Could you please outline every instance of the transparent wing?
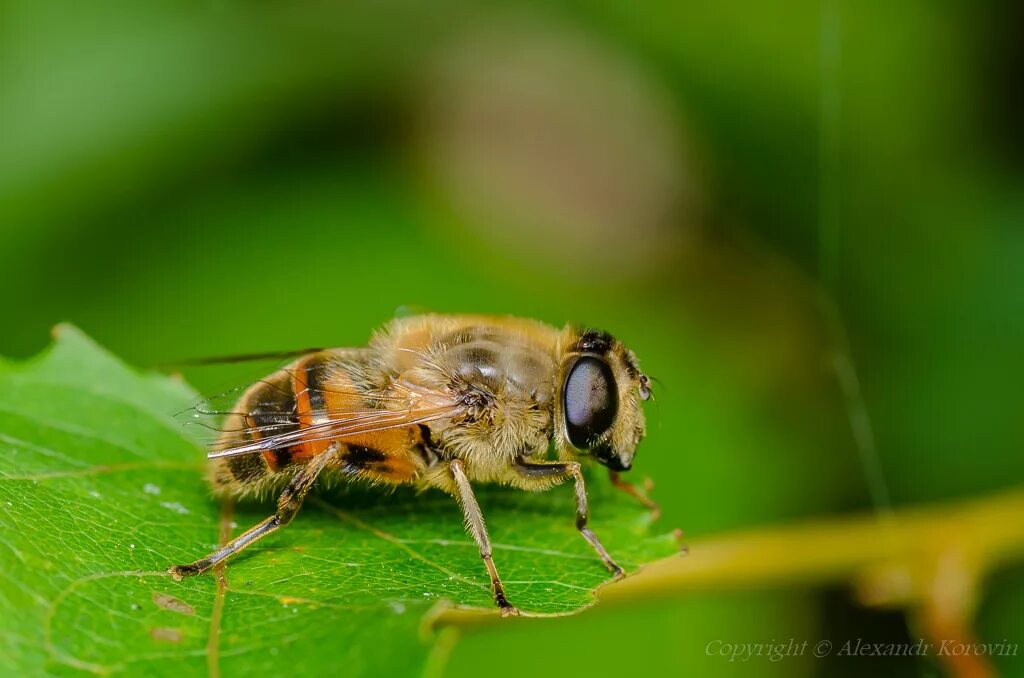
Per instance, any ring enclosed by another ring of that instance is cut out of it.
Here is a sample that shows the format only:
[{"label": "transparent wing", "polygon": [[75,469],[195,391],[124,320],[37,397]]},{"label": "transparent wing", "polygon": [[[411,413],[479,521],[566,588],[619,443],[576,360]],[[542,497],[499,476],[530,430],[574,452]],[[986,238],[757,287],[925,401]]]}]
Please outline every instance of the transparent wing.
[{"label": "transparent wing", "polygon": [[447,407],[427,408],[412,408],[405,410],[379,410],[362,412],[313,424],[290,431],[273,434],[253,442],[236,444],[232,443],[221,445],[215,444],[207,456],[212,459],[255,453],[290,447],[297,444],[328,440],[341,440],[382,430],[407,427],[457,416],[464,410],[461,406],[452,405]]},{"label": "transparent wing", "polygon": [[155,364],[154,368],[164,370],[191,367],[234,364],[241,363],[269,361],[274,360],[280,361],[322,351],[329,350],[324,348],[307,348],[282,351],[277,351],[196,358],[187,358]]},{"label": "transparent wing", "polygon": [[[445,394],[416,385],[399,378],[394,380],[384,392],[322,385],[330,381],[324,372],[337,368],[329,363],[300,369],[285,367],[264,379],[214,395],[175,415],[193,437],[209,447],[208,458],[222,458],[290,447],[298,444],[326,440],[341,440],[382,430],[412,426],[437,420],[457,417],[465,413],[466,406]],[[297,395],[323,403],[345,403],[342,407],[321,407],[314,412],[315,416],[301,416],[297,404]]]}]

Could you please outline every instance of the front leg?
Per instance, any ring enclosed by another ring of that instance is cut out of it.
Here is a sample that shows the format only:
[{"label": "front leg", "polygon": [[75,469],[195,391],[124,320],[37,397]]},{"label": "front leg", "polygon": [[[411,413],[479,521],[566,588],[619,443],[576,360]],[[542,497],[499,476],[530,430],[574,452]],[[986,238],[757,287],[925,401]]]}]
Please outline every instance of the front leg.
[{"label": "front leg", "polygon": [[622,479],[618,471],[609,470],[609,477],[613,486],[634,498],[642,505],[650,511],[651,521],[655,521],[660,517],[661,511],[660,505],[647,494],[651,489],[653,484],[649,478],[645,481],[647,492],[641,491],[637,486]]},{"label": "front leg", "polygon": [[512,466],[519,476],[516,484],[525,489],[542,489],[572,477],[575,484],[576,508],[576,527],[601,558],[605,565],[616,579],[623,577],[625,572],[610,556],[595,533],[588,526],[589,509],[584,480],[580,464],[576,461],[539,463],[529,462],[520,459]]}]

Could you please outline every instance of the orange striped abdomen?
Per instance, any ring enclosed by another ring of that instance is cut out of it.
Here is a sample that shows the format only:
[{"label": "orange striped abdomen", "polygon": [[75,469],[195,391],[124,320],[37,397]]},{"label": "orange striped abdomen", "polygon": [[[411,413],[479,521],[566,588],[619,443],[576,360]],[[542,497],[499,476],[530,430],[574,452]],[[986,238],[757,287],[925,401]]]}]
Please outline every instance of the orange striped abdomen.
[{"label": "orange striped abdomen", "polygon": [[[275,435],[294,432],[372,407],[355,386],[336,355],[327,351],[308,355],[251,387],[242,397],[226,423],[218,445],[221,449],[263,440]],[[262,452],[228,457],[218,461],[215,472],[215,484],[222,488],[246,493],[270,484],[322,453],[333,443],[344,445],[335,468],[348,475],[395,484],[410,481],[426,468],[431,456],[419,427],[391,429],[347,437],[342,441],[325,437]]]}]

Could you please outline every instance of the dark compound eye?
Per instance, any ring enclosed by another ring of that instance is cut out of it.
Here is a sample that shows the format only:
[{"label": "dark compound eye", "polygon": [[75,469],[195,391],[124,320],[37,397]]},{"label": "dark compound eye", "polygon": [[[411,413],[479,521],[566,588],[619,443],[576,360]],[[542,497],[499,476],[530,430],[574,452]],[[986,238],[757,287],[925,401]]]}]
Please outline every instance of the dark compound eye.
[{"label": "dark compound eye", "polygon": [[572,366],[566,379],[563,391],[563,402],[567,432],[570,442],[579,449],[586,449],[603,433],[611,426],[617,413],[618,403],[618,395],[615,381],[611,368],[605,361],[593,356],[582,356]]}]

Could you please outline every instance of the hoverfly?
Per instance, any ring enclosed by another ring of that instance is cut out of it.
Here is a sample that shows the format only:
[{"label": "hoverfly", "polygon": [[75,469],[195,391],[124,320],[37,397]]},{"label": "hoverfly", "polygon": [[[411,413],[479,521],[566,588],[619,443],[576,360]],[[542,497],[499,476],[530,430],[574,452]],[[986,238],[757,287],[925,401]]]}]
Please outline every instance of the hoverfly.
[{"label": "hoverfly", "polygon": [[[607,333],[570,326],[560,330],[536,321],[507,317],[459,315],[422,315],[397,319],[373,336],[368,347],[331,349],[308,353],[247,389],[223,412],[207,403],[204,412],[225,416],[209,452],[214,490],[232,497],[277,492],[277,512],[214,552],[190,564],[169,568],[175,578],[203,573],[291,521],[317,479],[329,476],[438,488],[456,498],[488,572],[495,601],[504,614],[517,614],[507,599],[495,565],[485,523],[473,491],[473,483],[498,483],[532,491],[544,490],[571,478],[575,482],[576,526],[616,578],[623,573],[588,525],[588,501],[578,456],[587,455],[610,469],[614,484],[655,506],[632,486],[619,480],[617,472],[629,470],[646,426],[640,402],[651,397],[650,380],[640,371],[634,354]],[[550,447],[559,461],[547,461]]]}]

